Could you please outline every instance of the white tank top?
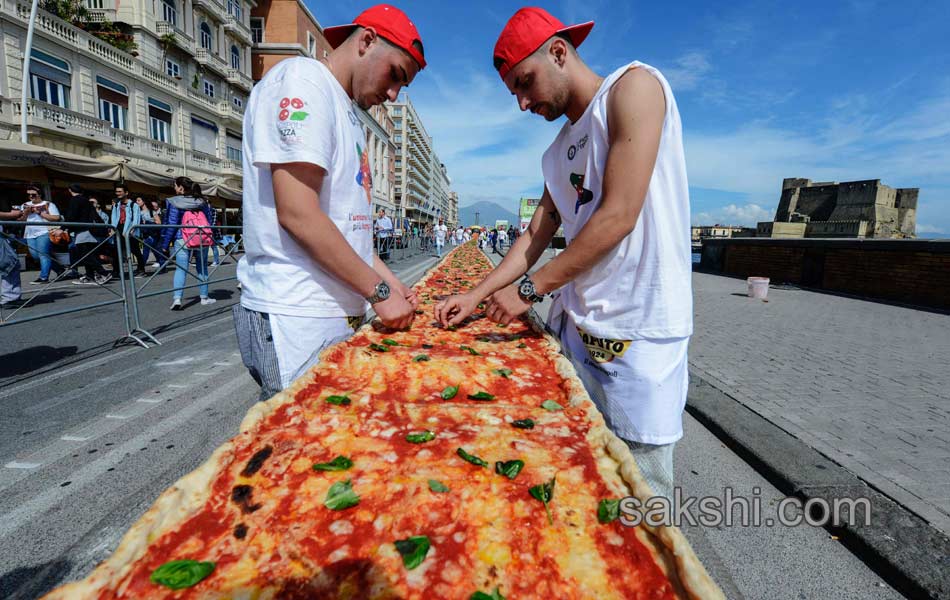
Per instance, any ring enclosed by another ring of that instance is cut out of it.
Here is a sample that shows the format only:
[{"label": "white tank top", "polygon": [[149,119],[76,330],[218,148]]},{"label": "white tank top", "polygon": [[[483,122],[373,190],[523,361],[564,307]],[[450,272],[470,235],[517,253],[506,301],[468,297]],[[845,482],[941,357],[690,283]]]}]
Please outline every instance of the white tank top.
[{"label": "white tank top", "polygon": [[634,68],[645,68],[661,83],[665,97],[666,109],[655,167],[636,226],[622,241],[597,264],[561,289],[560,304],[580,330],[601,338],[626,340],[687,337],[692,334],[691,249],[688,187],[680,117],[669,84],[657,69],[639,62],[633,62],[617,70],[607,77],[581,117],[574,123],[567,122],[543,156],[542,167],[546,186],[559,212],[568,245],[574,239],[600,205],[602,185],[609,145],[607,102],[611,86],[627,71]]}]

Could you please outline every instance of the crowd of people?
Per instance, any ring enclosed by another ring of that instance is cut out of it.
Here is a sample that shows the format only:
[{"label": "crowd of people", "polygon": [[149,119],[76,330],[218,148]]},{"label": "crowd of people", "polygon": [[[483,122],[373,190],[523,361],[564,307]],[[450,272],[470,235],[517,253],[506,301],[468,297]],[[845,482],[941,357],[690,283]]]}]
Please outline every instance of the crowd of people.
[{"label": "crowd of people", "polygon": [[[70,280],[75,285],[106,285],[116,277],[120,262],[118,244],[128,234],[128,245],[123,247],[127,257],[134,260],[133,277],[147,277],[151,257],[156,272],[165,272],[170,265],[175,267],[172,310],[181,310],[188,269],[193,261],[200,282],[199,295],[201,304],[206,305],[216,302],[208,293],[208,254],[213,255],[212,268],[220,264],[221,231],[217,226],[217,214],[204,196],[199,184],[187,177],[178,177],[174,183],[175,195],[161,201],[132,195],[124,183],[115,184],[109,199],[104,202],[78,184],[67,187],[67,198],[58,204],[47,199],[39,185],[27,185],[23,204],[0,203],[0,221],[18,221],[16,225],[0,227],[0,302],[5,308],[22,304],[21,269],[15,246],[24,246],[39,269],[36,277],[29,284],[41,286],[55,281]],[[162,225],[167,227],[139,227],[143,225]]]},{"label": "crowd of people", "polygon": [[390,260],[393,249],[413,248],[436,257],[441,257],[448,243],[452,248],[473,239],[473,231],[482,232],[478,240],[479,247],[486,250],[490,247],[493,253],[501,255],[506,248],[510,248],[520,233],[519,229],[513,226],[486,229],[480,226],[466,228],[460,225],[453,227],[448,226],[443,218],[439,218],[437,222],[421,223],[405,222],[402,228],[396,228],[393,221],[386,213],[385,209],[380,209],[374,222],[374,247],[381,260]]}]

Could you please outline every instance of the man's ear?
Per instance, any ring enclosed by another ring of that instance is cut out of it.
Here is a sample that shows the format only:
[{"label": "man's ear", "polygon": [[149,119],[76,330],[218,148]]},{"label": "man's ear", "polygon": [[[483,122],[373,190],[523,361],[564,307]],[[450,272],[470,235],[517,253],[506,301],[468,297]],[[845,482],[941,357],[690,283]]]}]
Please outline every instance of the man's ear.
[{"label": "man's ear", "polygon": [[376,31],[373,27],[364,27],[359,35],[359,52],[360,56],[364,55],[377,40],[378,35]]},{"label": "man's ear", "polygon": [[558,66],[563,66],[568,51],[566,42],[557,36],[551,43],[549,47],[549,52]]}]

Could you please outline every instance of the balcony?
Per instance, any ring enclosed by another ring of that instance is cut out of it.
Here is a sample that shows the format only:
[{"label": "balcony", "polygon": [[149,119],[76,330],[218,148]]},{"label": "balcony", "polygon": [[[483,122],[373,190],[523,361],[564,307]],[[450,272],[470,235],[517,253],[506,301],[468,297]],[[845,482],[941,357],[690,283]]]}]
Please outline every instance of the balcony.
[{"label": "balcony", "polygon": [[[106,144],[112,143],[110,122],[88,115],[39,101],[30,99],[27,103],[27,124],[34,128],[52,131],[61,136],[66,136],[79,139],[87,142],[91,141]],[[2,112],[11,123],[20,123],[23,114],[21,101],[17,100],[3,100],[4,106]]]},{"label": "balcony", "polygon": [[228,102],[223,101],[219,101],[195,90],[189,87],[187,91],[187,95],[190,100],[202,106],[215,114],[226,117],[230,114]]},{"label": "balcony", "polygon": [[87,21],[91,23],[115,22],[116,18],[116,7],[111,8],[93,9],[87,9]]},{"label": "balcony", "polygon": [[251,33],[249,27],[242,22],[239,18],[229,14],[224,22],[224,29],[243,42],[250,45],[252,42]]},{"label": "balcony", "polygon": [[227,80],[230,84],[234,85],[250,93],[253,83],[251,78],[238,69],[232,68],[228,69]]},{"label": "balcony", "polygon": [[155,161],[167,163],[180,168],[182,164],[182,149],[176,146],[140,136],[124,131],[112,129],[111,133],[113,144],[112,150],[116,153],[128,156],[138,156],[149,161],[150,170],[156,170]]},{"label": "balcony", "polygon": [[193,0],[193,4],[194,8],[199,8],[203,9],[212,17],[219,21],[222,21],[226,11],[224,4],[215,0]]},{"label": "balcony", "polygon": [[196,48],[195,57],[199,65],[212,70],[221,76],[227,78],[230,67],[225,61],[210,50],[203,48]]},{"label": "balcony", "polygon": [[219,174],[222,170],[222,160],[214,156],[195,150],[186,150],[186,159],[190,166],[202,170]]},{"label": "balcony", "polygon": [[160,20],[157,24],[157,33],[161,36],[169,34],[174,34],[174,44],[178,47],[192,56],[195,56],[195,44],[194,39],[172,23]]}]

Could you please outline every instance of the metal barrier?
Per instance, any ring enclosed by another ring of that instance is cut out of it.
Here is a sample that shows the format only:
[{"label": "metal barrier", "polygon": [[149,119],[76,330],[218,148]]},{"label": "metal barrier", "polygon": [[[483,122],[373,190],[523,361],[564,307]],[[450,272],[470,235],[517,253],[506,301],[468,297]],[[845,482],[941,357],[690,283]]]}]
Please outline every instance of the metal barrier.
[{"label": "metal barrier", "polygon": [[[118,270],[119,291],[115,291],[104,282],[92,280],[93,284],[114,294],[116,298],[33,315],[15,318],[18,313],[34,303],[35,299],[52,290],[52,288],[41,288],[34,294],[6,314],[4,307],[0,304],[0,327],[14,325],[51,317],[59,316],[121,303],[123,307],[126,334],[118,339],[116,343],[128,338],[148,348],[144,341],[134,334],[131,317],[129,313],[126,290],[126,272],[122,269],[125,249],[121,243],[115,243],[120,238],[111,233],[112,227],[108,224],[67,222],[0,221],[0,227],[44,227],[48,229],[71,228],[79,228],[102,231],[105,235],[94,237],[98,240],[93,248],[74,261],[70,260],[65,263],[59,258],[70,250],[56,252],[52,249],[48,252],[41,252],[30,247],[25,238],[16,237],[5,231],[0,236],[14,247],[19,245],[27,248],[31,256],[37,253],[47,258],[63,269],[45,286],[58,282],[68,273],[85,264],[87,260],[101,249],[108,249],[108,254],[115,256],[112,274],[112,279]],[[114,246],[115,254],[111,253]]]},{"label": "metal barrier", "polygon": [[[158,256],[165,259],[158,269],[148,277],[141,286],[137,286],[135,277],[129,277],[131,292],[128,296],[133,322],[132,332],[138,332],[152,340],[156,344],[161,345],[160,341],[142,325],[139,308],[139,300],[179,290],[184,290],[237,279],[236,275],[217,279],[210,278],[220,267],[220,263],[208,272],[207,263],[208,253],[212,251],[212,246],[187,247],[188,242],[207,233],[192,225],[175,225],[141,224],[131,227],[123,236],[125,246],[129,250],[132,239],[138,241]],[[177,260],[183,251],[188,254],[187,262],[188,267],[184,269],[186,280],[191,276],[197,283],[142,293],[160,273],[167,267],[181,268]],[[140,231],[146,232],[156,230],[161,234],[167,229],[179,229],[196,229],[186,238],[182,237],[179,245],[176,234],[172,239],[172,246],[175,250],[170,254],[166,254],[168,248],[160,248],[148,243],[155,237],[134,235]],[[234,241],[225,250],[223,259],[232,258],[239,254],[243,243],[242,226],[214,225],[213,230],[234,232]],[[192,252],[196,252],[194,273],[190,268],[192,261]]]}]

